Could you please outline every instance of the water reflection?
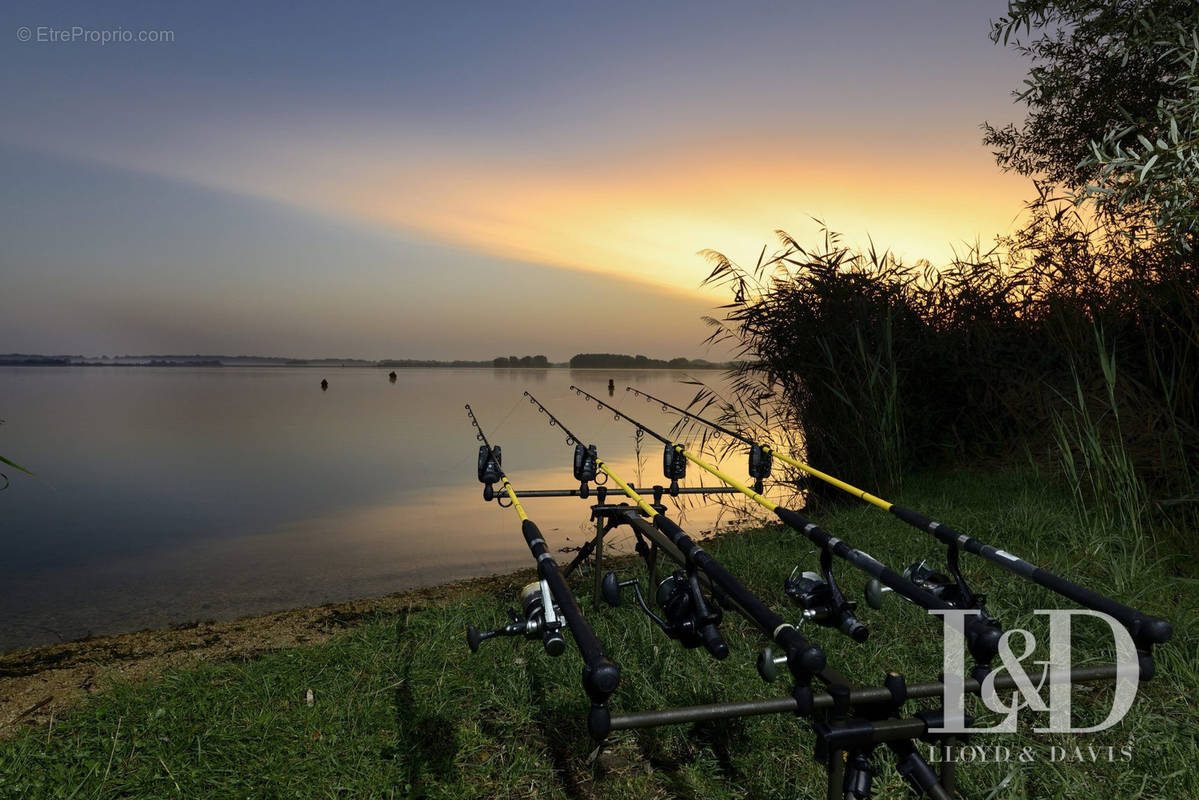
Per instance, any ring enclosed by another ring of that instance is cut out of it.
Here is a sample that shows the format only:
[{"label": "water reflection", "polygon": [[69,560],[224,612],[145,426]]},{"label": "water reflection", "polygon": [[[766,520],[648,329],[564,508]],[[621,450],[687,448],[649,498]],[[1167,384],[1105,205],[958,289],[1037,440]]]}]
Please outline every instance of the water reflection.
[{"label": "water reflection", "polygon": [[[375,595],[458,577],[490,573],[531,564],[511,511],[483,502],[475,474],[477,446],[462,406],[470,401],[493,443],[503,445],[505,469],[520,488],[573,488],[571,450],[520,393],[528,387],[617,471],[640,485],[662,483],[660,447],[567,390],[572,382],[596,394],[632,383],[681,406],[695,393],[682,372],[542,369],[404,369],[386,382],[376,369],[339,369],[330,392],[315,392],[313,370],[286,368],[1,368],[5,453],[36,471],[37,477],[18,475],[0,498],[4,558],[0,565],[0,649],[200,618],[225,618],[277,609]],[[589,530],[587,500],[535,499],[527,507],[555,548],[581,545]],[[677,513],[695,533],[710,529],[723,514],[719,506],[679,497]],[[617,391],[613,404],[663,432],[675,421]],[[734,454],[725,465],[734,476],[745,473],[744,455]],[[690,474],[684,484],[695,485],[702,476]]]},{"label": "water reflection", "polygon": [[528,384],[533,385],[546,383],[551,375],[558,376],[563,374],[562,369],[511,367],[513,368],[497,368],[493,369],[494,378],[501,379],[514,384]]}]

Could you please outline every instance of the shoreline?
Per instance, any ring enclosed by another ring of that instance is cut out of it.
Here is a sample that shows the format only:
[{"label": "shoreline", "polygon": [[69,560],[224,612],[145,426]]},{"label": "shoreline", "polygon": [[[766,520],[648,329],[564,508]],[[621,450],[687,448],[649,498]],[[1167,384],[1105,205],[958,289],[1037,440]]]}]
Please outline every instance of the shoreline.
[{"label": "shoreline", "polygon": [[511,572],[461,579],[432,586],[418,587],[380,596],[245,616],[233,620],[179,623],[166,628],[90,637],[68,642],[23,648],[0,653],[0,740],[7,739],[23,728],[52,722],[54,716],[74,707],[84,698],[124,681],[136,683],[156,678],[167,670],[236,659],[252,660],[268,652],[321,643],[375,615],[444,606],[471,594],[512,593],[537,576],[534,566]]},{"label": "shoreline", "polygon": [[674,366],[603,366],[573,367],[566,363],[552,363],[542,366],[510,365],[500,366],[490,363],[429,362],[425,363],[363,363],[335,360],[331,363],[310,362],[292,363],[274,361],[258,362],[236,362],[232,360],[164,361],[160,360],[120,362],[108,362],[97,360],[61,361],[51,358],[40,359],[33,357],[24,361],[0,361],[0,367],[130,367],[171,368],[251,368],[270,367],[311,369],[336,368],[387,370],[447,369],[465,369],[521,371],[565,370],[576,371],[724,371],[730,369],[732,364],[712,362],[700,365]]}]

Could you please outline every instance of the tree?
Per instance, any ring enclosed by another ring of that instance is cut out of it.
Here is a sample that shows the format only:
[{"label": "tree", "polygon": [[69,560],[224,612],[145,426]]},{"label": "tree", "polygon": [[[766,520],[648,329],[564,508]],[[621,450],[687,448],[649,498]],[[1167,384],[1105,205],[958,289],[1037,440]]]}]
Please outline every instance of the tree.
[{"label": "tree", "polygon": [[1043,199],[1057,186],[1077,204],[1090,200],[1104,222],[1130,233],[1146,232],[1168,237],[1189,251],[1199,227],[1199,2],[1187,0],[1015,0],[1009,2],[1007,15],[992,23],[991,40],[1013,47],[1032,60],[1025,89],[1015,94],[1029,109],[1021,128],[1011,124],[1001,129],[986,124],[984,142],[995,148],[996,161],[1003,169],[1040,179]]}]

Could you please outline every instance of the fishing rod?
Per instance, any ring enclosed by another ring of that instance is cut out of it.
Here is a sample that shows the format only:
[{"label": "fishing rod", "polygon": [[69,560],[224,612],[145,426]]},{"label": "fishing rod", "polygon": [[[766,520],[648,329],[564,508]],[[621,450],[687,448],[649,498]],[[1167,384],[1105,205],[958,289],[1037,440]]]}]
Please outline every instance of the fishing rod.
[{"label": "fishing rod", "polygon": [[[700,586],[699,572],[689,561],[679,559],[688,569],[678,571],[661,583],[656,593],[657,604],[663,611],[664,617],[655,613],[645,601],[638,582],[632,581],[637,605],[666,634],[689,648],[703,646],[714,658],[723,659],[728,656],[728,648],[719,631],[722,614],[719,604],[706,597]],[[559,427],[566,435],[567,445],[575,445],[574,476],[584,481],[594,480],[601,474],[607,482],[608,475],[600,470],[597,449],[594,444],[586,445],[529,392],[525,391],[524,396],[548,417],[550,427]],[[600,584],[602,597],[612,606],[620,605],[620,584],[616,582],[614,573],[609,572]],[[634,525],[639,554],[648,556],[639,528]],[[655,502],[651,510],[658,513],[662,508]],[[584,558],[585,548],[578,554]]]},{"label": "fishing rod", "polygon": [[[862,551],[852,547],[845,541],[827,534],[814,523],[795,511],[777,504],[686,450],[683,445],[674,442],[585,391],[572,385],[571,390],[615,414],[616,418],[627,422],[660,441],[687,459],[772,512],[789,527],[805,536],[820,549],[822,556],[822,569],[831,580],[831,555],[836,555],[876,579],[899,595],[928,610],[950,610],[956,607]],[[981,610],[966,620],[966,644],[976,662],[975,675],[980,676],[988,673],[990,663],[997,654],[999,641],[1002,635],[998,622]],[[829,590],[834,606],[824,618],[817,621],[840,630],[860,642],[867,637],[858,630],[864,627],[853,615],[853,610],[834,582],[829,579]]]},{"label": "fishing rod", "polygon": [[476,652],[482,641],[499,636],[521,636],[534,639],[540,637],[547,653],[552,656],[560,655],[565,648],[560,615],[564,618],[583,660],[582,684],[591,702],[588,718],[588,730],[595,739],[603,739],[610,731],[610,714],[606,703],[620,682],[620,667],[606,656],[596,635],[584,618],[576,600],[548,549],[537,526],[526,514],[511,483],[502,468],[500,448],[490,444],[471,407],[468,403],[465,408],[480,443],[479,458],[479,480],[489,486],[499,482],[520,519],[523,537],[537,563],[539,581],[524,588],[520,594],[524,618],[510,608],[511,623],[497,630],[480,632],[472,625],[467,626],[467,641],[472,652]]},{"label": "fishing rod", "polygon": [[[1165,643],[1172,637],[1173,629],[1168,621],[1142,612],[1070,581],[1007,552],[960,533],[954,529],[922,513],[890,502],[828,474],[771,447],[632,387],[626,390],[731,437],[768,457],[774,456],[808,474],[893,515],[911,527],[931,534],[947,547],[949,567],[955,582],[952,586],[941,576],[919,564],[908,570],[916,579],[940,588],[941,593],[960,600],[969,606],[981,608],[985,599],[969,591],[958,567],[958,550],[963,549],[1083,606],[1110,615],[1127,628],[1137,646],[1142,677],[1147,680],[1154,674],[1151,645]],[[867,600],[876,609],[881,602],[882,589],[875,584],[867,588]]]},{"label": "fishing rod", "polygon": [[[784,662],[795,680],[795,696],[801,708],[808,707],[811,696],[811,679],[826,669],[827,662],[824,652],[800,634],[796,627],[786,622],[697,544],[659,509],[652,506],[629,484],[620,478],[596,452],[594,446],[588,446],[587,451],[595,454],[595,468],[620,488],[653,523],[653,528],[665,534],[670,544],[687,567],[686,585],[696,587],[697,573],[701,570],[713,588],[718,591],[736,608],[782,649]],[[561,428],[578,447],[582,447],[581,441],[537,399],[527,392],[526,396],[547,416],[551,425]],[[617,582],[613,573],[605,577],[604,598],[614,605],[619,605],[619,589],[625,585]],[[651,615],[637,585],[633,584],[640,607]],[[728,646],[721,642],[726,655]],[[630,520],[639,518],[630,513]]]}]

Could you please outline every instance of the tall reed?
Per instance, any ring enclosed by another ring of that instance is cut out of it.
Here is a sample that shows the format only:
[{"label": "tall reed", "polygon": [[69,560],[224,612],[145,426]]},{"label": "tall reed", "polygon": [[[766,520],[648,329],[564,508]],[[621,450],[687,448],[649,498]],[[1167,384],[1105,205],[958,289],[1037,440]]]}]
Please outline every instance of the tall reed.
[{"label": "tall reed", "polygon": [[1085,504],[1111,497],[1093,510],[1104,530],[1122,528],[1140,539],[1150,513],[1184,526],[1195,521],[1199,487],[1199,266],[1193,256],[1096,235],[1077,218],[1061,210],[986,253],[976,247],[937,269],[924,260],[910,265],[875,247],[854,251],[827,229],[814,246],[805,246],[779,230],[780,249],[768,256],[765,247],[753,268],[743,268],[720,253],[706,252],[713,265],[705,283],[725,287],[732,295],[722,317],[707,319],[713,329],[708,341],[731,345],[737,358],[727,398],[698,392],[696,406],[717,405],[722,416],[765,428],[789,427],[801,431],[808,461],[852,482],[887,490],[895,488],[909,470],[931,466],[961,466],[1007,458],[1021,452],[1050,453],[1043,466],[1059,471]]},{"label": "tall reed", "polygon": [[1144,564],[1151,503],[1147,489],[1129,450],[1121,423],[1119,402],[1117,398],[1117,367],[1115,354],[1109,347],[1100,328],[1095,329],[1095,338],[1099,365],[1102,373],[1102,386],[1099,392],[1086,390],[1078,368],[1071,368],[1075,391],[1072,396],[1063,396],[1063,409],[1053,411],[1052,429],[1062,473],[1074,499],[1078,516],[1085,521],[1088,541],[1079,543],[1085,547],[1104,543],[1122,551],[1122,561],[1131,567]]}]

